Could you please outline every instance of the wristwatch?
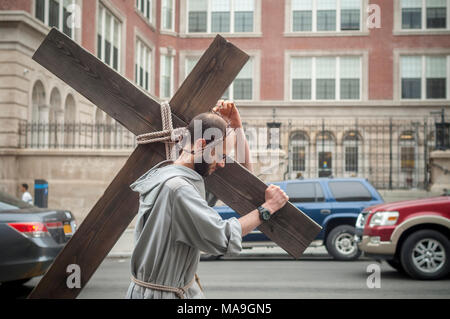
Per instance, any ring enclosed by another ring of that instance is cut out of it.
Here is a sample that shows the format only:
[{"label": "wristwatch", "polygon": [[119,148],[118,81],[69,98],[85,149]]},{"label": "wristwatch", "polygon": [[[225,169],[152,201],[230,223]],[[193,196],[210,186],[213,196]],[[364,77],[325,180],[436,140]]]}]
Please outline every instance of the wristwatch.
[{"label": "wristwatch", "polygon": [[269,210],[261,206],[260,206],[256,209],[258,209],[260,218],[263,221],[268,221],[270,219],[271,215]]}]

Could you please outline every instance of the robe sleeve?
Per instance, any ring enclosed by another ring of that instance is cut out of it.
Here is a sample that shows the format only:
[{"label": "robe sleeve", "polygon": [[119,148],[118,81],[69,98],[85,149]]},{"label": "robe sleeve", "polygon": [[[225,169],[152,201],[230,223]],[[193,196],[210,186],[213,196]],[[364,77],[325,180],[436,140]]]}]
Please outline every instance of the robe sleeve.
[{"label": "robe sleeve", "polygon": [[182,186],[175,191],[172,209],[172,230],[175,242],[181,242],[209,254],[216,255],[236,255],[242,250],[242,231],[240,223],[236,218],[231,218],[224,221],[213,208],[209,207],[207,203],[192,186]]},{"label": "robe sleeve", "polygon": [[215,206],[218,200],[218,199],[213,193],[206,191],[206,201],[208,205],[208,206],[212,207]]}]

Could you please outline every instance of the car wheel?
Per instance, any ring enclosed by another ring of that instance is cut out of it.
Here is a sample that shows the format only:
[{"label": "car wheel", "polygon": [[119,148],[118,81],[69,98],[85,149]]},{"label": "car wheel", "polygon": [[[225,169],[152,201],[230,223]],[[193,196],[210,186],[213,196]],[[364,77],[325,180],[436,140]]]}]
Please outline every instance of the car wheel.
[{"label": "car wheel", "polygon": [[330,255],[332,255],[335,259],[345,261],[349,261],[358,259],[362,252],[358,248],[357,243],[354,241],[355,229],[353,226],[347,225],[341,225],[334,228],[329,234],[326,241],[326,247]]},{"label": "car wheel", "polygon": [[433,230],[420,230],[410,235],[405,241],[402,246],[400,254],[402,264],[407,274],[416,279],[432,280],[439,279],[446,276],[450,270],[450,264],[449,260],[450,254],[450,242],[448,238],[440,232]]}]

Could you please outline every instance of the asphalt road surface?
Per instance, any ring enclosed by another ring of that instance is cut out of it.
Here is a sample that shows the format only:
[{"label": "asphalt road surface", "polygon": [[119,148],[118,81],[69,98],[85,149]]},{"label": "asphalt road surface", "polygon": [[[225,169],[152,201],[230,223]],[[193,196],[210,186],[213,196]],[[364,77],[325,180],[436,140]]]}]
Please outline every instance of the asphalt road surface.
[{"label": "asphalt road surface", "polygon": [[[239,299],[286,298],[290,299],[305,298],[342,298],[346,299],[361,298],[450,298],[450,278],[438,281],[422,281],[414,280],[397,272],[384,262],[380,264],[373,260],[363,259],[353,262],[342,262],[334,261],[327,257],[310,257],[295,261],[286,256],[255,257],[247,256],[246,257],[230,258],[214,261],[201,261],[198,273],[206,294],[207,298],[228,299]],[[104,261],[78,298],[90,299],[103,298],[123,298],[129,285],[129,265],[130,259],[109,258]],[[14,288],[0,286],[0,298],[24,298],[39,281],[38,276],[20,288]],[[374,271],[367,272],[367,267],[371,265],[376,269],[378,264],[380,270],[379,281],[370,280],[368,285],[368,277],[374,278]],[[378,282],[381,288],[368,288]]]}]

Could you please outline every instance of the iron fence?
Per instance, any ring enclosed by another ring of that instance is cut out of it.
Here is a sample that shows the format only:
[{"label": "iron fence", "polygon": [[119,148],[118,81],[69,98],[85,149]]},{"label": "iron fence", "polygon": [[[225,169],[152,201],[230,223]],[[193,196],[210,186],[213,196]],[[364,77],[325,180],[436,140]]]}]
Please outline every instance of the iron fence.
[{"label": "iron fence", "polygon": [[[395,189],[428,188],[430,179],[429,155],[436,147],[448,144],[449,134],[440,130],[440,123],[450,122],[449,118],[441,119],[430,117],[413,120],[402,120],[386,118],[354,118],[342,120],[335,119],[283,120],[255,125],[248,123],[244,127],[251,150],[258,160],[270,149],[280,150],[280,161],[277,165],[282,168],[272,179],[335,177],[359,177],[366,178],[376,187],[382,189]],[[135,136],[120,124],[52,123],[25,123],[20,123],[19,136],[20,147],[25,148],[52,149],[131,149],[136,147]]]},{"label": "iron fence", "polygon": [[[267,123],[256,127],[246,127],[246,134],[251,148],[254,152],[263,154],[265,148],[273,149],[276,144],[281,152],[279,167],[283,167],[284,171],[269,178],[290,179],[294,178],[341,177],[359,177],[368,179],[376,188],[385,189],[409,189],[413,188],[428,189],[430,180],[430,169],[429,162],[430,152],[436,149],[436,129],[440,125],[431,117],[417,120],[394,120],[389,118],[379,119],[349,119],[345,120],[325,119],[306,121],[296,121],[292,120]],[[279,131],[274,131],[273,127],[277,127]]]},{"label": "iron fence", "polygon": [[42,149],[46,148],[53,149],[128,149],[136,147],[135,136],[120,124],[99,124],[77,123],[30,123],[24,122],[19,125],[19,144],[21,148],[31,148]]}]

